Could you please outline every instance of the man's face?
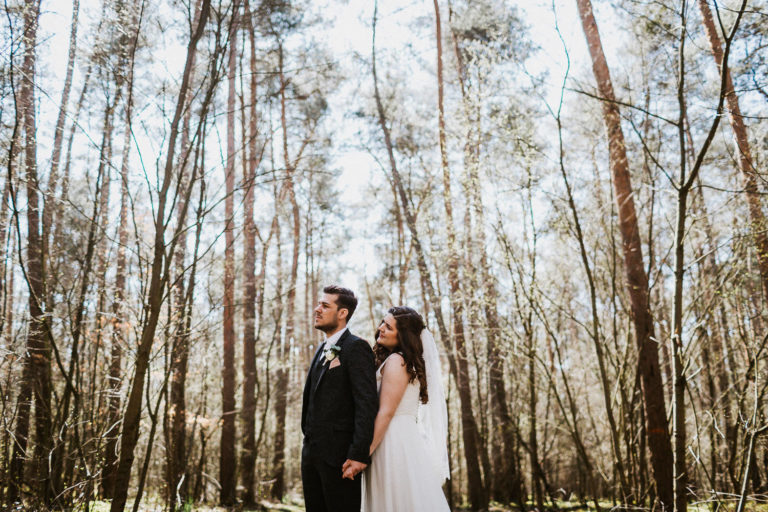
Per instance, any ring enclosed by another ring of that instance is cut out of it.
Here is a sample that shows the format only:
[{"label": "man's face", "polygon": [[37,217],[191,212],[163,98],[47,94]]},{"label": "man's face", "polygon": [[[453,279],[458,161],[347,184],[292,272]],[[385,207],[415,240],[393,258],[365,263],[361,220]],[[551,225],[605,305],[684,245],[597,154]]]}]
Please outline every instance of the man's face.
[{"label": "man's face", "polygon": [[347,308],[339,309],[336,301],[338,297],[336,294],[323,294],[314,310],[314,328],[327,333],[336,331],[339,327],[346,320]]}]

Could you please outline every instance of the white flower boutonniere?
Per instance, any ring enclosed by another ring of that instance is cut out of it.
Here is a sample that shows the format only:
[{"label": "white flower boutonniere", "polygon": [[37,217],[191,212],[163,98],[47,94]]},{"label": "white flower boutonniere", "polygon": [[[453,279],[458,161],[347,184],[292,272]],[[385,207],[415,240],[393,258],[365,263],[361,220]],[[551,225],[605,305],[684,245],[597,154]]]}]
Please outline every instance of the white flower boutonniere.
[{"label": "white flower boutonniere", "polygon": [[337,357],[341,350],[339,346],[334,344],[324,350],[324,355],[326,362],[330,362]]}]

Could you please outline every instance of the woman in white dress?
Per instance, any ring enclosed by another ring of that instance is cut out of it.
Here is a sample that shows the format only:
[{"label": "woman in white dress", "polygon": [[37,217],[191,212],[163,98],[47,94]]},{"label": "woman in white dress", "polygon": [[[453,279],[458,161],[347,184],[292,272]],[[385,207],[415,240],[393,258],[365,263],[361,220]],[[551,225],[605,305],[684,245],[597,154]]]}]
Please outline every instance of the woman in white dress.
[{"label": "woman in white dress", "polygon": [[378,367],[379,407],[374,426],[374,438],[371,446],[372,462],[364,473],[362,511],[367,512],[441,512],[450,510],[441,486],[449,474],[447,447],[447,414],[439,361],[436,345],[421,316],[410,307],[398,306],[389,309],[377,330],[374,351]]}]

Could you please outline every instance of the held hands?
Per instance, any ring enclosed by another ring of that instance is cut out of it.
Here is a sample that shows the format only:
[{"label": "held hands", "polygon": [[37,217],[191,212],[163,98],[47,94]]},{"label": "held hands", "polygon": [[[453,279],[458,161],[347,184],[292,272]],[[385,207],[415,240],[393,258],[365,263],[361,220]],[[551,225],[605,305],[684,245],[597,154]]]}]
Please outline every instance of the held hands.
[{"label": "held hands", "polygon": [[355,476],[364,470],[367,466],[367,464],[349,459],[347,459],[344,463],[342,467],[342,478],[353,480]]}]

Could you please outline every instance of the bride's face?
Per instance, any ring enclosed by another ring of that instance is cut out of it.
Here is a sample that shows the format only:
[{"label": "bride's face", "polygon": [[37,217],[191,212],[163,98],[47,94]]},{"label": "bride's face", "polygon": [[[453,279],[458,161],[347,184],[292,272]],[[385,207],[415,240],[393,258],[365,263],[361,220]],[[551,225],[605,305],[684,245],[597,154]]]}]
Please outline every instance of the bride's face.
[{"label": "bride's face", "polygon": [[381,345],[390,350],[394,350],[399,344],[397,333],[396,320],[391,314],[387,314],[382,321],[378,328],[378,337],[377,342]]}]

